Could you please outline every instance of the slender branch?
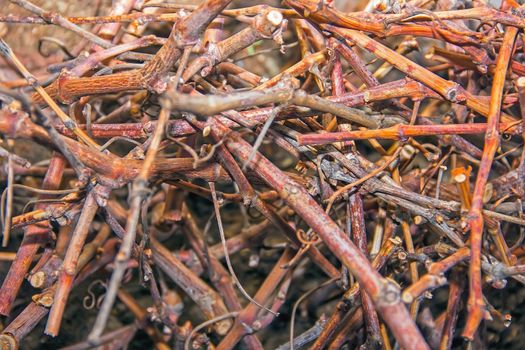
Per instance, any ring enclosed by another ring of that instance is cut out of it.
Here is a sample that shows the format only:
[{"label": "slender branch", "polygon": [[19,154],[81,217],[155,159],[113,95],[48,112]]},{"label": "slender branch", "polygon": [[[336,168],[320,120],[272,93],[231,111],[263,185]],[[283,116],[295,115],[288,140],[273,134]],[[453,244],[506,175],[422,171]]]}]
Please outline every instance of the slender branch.
[{"label": "slender branch", "polygon": [[471,245],[470,257],[471,261],[469,271],[469,289],[468,312],[467,323],[462,334],[465,338],[472,340],[482,318],[485,310],[485,303],[482,296],[481,266],[481,249],[484,223],[482,213],[484,189],[488,179],[489,174],[495,153],[499,145],[499,137],[498,126],[501,116],[501,105],[505,80],[510,58],[513,51],[515,41],[518,29],[514,27],[509,27],[506,31],[501,48],[496,61],[496,69],[491,94],[491,98],[489,106],[489,114],[487,120],[487,130],[485,134],[485,142],[482,157],[477,176],[473,194],[472,203],[469,213],[470,235],[470,247]]}]

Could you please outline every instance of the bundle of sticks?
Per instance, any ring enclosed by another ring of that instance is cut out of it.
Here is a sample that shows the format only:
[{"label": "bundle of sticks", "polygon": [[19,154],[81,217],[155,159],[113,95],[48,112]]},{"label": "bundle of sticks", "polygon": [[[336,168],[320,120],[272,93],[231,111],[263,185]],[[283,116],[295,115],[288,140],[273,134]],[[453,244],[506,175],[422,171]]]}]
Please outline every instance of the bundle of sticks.
[{"label": "bundle of sticks", "polygon": [[1,202],[2,234],[0,306],[2,349],[38,347],[28,339],[47,335],[46,341],[73,349],[149,346],[156,349],[311,348],[421,349],[484,348],[519,345],[520,318],[512,324],[513,311],[519,314],[520,301],[508,296],[519,295],[525,281],[523,211],[525,158],[522,119],[525,115],[524,8],[512,0],[504,0],[496,7],[481,1],[417,0],[402,2],[373,1],[345,9],[348,4],[325,0],[287,0],[254,5],[228,0],[205,0],[195,5],[135,0],[114,0],[106,12],[83,18],[46,10],[26,0],[10,0],[24,11],[0,16],[9,27],[47,25],[57,26],[77,37],[75,45],[53,41],[62,50],[39,65],[17,52],[16,37],[5,36],[0,43],[3,76],[14,77],[0,82],[0,121],[3,192]]}]

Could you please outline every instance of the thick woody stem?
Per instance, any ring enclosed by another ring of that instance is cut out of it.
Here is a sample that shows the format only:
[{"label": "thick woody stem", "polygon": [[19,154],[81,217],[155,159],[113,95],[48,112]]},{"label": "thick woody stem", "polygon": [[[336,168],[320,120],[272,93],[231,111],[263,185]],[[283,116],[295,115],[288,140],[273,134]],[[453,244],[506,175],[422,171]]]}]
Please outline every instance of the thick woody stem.
[{"label": "thick woody stem", "polygon": [[0,336],[0,346],[2,346],[2,350],[17,350],[20,342],[26,335],[30,333],[45,316],[48,313],[49,309],[34,302],[32,302],[5,328]]},{"label": "thick woody stem", "polygon": [[343,119],[374,129],[379,127],[382,122],[378,116],[372,115],[368,115],[361,110],[345,106],[344,104],[333,101],[334,99],[323,98],[313,95],[308,94],[302,90],[295,90],[291,87],[285,85],[258,91],[243,92],[227,96],[219,95],[193,96],[185,94],[175,93],[169,95],[173,101],[173,105],[176,109],[201,115],[207,116],[237,108],[248,107],[270,103],[282,103],[287,102],[312,109],[330,113]]},{"label": "thick woody stem", "polygon": [[60,271],[53,303],[46,326],[45,333],[51,336],[58,335],[64,311],[74,280],[76,272],[78,260],[85,241],[89,232],[89,229],[97,211],[98,205],[94,189],[88,192],[83,208],[73,233]]},{"label": "thick woody stem", "polygon": [[482,212],[483,206],[483,196],[495,153],[499,146],[499,137],[498,126],[501,114],[501,106],[505,81],[510,58],[511,58],[518,29],[514,27],[507,27],[497,59],[487,120],[487,128],[483,153],[477,176],[469,215],[470,231],[470,247],[469,286],[468,313],[467,322],[462,334],[465,338],[472,340],[485,312],[485,303],[483,299],[481,271],[481,253],[484,224]]}]

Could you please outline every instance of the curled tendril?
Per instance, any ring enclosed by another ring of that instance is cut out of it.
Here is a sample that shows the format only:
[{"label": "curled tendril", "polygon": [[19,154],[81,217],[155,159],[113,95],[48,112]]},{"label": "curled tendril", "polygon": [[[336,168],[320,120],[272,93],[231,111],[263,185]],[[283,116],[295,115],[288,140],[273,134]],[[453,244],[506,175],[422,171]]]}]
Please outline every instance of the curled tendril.
[{"label": "curled tendril", "polygon": [[97,297],[94,292],[93,289],[98,285],[100,285],[106,291],[107,287],[106,283],[99,279],[93,281],[88,287],[87,291],[87,295],[83,298],[83,307],[87,310],[91,310],[94,308],[99,308],[103,301],[105,296],[105,291]]},{"label": "curled tendril", "polygon": [[306,233],[304,230],[300,229],[296,231],[296,236],[299,241],[303,244],[308,246],[314,244],[316,244],[321,241],[320,237],[310,229]]}]

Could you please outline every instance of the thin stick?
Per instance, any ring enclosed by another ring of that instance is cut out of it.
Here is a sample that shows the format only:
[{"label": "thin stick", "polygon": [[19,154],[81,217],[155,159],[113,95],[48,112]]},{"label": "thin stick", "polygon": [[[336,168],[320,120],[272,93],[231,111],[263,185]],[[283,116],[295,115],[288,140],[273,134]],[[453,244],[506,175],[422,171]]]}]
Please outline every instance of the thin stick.
[{"label": "thin stick", "polygon": [[[409,137],[441,135],[479,134],[487,131],[487,123],[472,123],[468,124],[449,124],[427,125],[405,125],[401,124],[388,128],[372,130],[360,130],[341,132],[336,132],[317,134],[306,134],[298,135],[298,142],[302,145],[321,145],[329,143],[367,139],[380,139],[403,140]],[[497,126],[500,132],[513,135],[520,134],[522,129],[518,124],[519,122],[510,122],[508,123],[501,123]]]},{"label": "thin stick", "polygon": [[191,340],[197,332],[198,332],[202,329],[214,324],[215,323],[224,320],[228,318],[234,318],[238,316],[239,312],[235,311],[236,312],[231,312],[206,321],[196,326],[186,338],[184,344],[184,350],[189,350],[192,348],[190,345]]},{"label": "thin stick", "polygon": [[295,341],[294,332],[294,327],[297,310],[301,302],[303,301],[315,292],[337,281],[337,279],[333,278],[309,290],[300,297],[294,304],[292,310],[292,315],[290,320],[289,349],[294,350],[294,339]]},{"label": "thin stick", "polygon": [[[6,192],[7,190],[7,201],[6,205],[5,218],[3,216],[3,226],[4,224],[3,230],[2,247],[7,247],[9,243],[9,240],[11,228],[11,222],[13,206],[13,186],[14,178],[13,161],[9,155],[8,158],[8,165],[7,163],[8,168],[7,187]],[[0,215],[4,215],[3,209]],[[3,199],[2,202],[3,205]]]},{"label": "thin stick", "polygon": [[260,308],[265,310],[277,317],[279,314],[259,303],[250,296],[243,287],[237,277],[234,270],[229,256],[228,249],[226,244],[226,240],[222,224],[222,221],[220,213],[220,207],[218,201],[214,183],[210,181],[209,186],[211,191],[214,208],[215,212],[215,216],[217,220],[221,241],[223,248],[225,260],[229,271],[235,284],[241,293],[247,299],[252,303],[256,305]]},{"label": "thin stick", "polygon": [[253,150],[246,162],[245,161],[242,168],[244,172],[245,171],[247,167],[247,165],[253,158],[261,145],[263,141],[265,136],[274,120],[279,113],[286,106],[280,106],[278,107],[273,109],[269,117],[261,129],[259,133],[253,146]]}]

